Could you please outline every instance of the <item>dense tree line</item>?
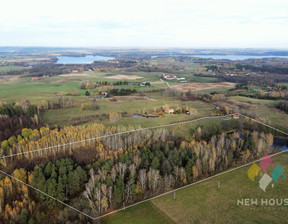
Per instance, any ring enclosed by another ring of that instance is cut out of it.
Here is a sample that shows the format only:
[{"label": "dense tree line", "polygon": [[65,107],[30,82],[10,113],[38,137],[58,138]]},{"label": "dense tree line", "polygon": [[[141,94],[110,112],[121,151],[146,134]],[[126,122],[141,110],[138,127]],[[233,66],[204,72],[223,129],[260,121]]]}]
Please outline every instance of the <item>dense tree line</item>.
[{"label": "dense tree line", "polygon": [[115,96],[125,96],[130,95],[137,92],[137,90],[135,89],[111,89],[108,94],[108,97]]},{"label": "dense tree line", "polygon": [[[66,158],[49,163],[45,165],[36,166],[34,170],[28,172],[23,168],[14,170],[13,175],[16,178],[31,185],[44,192],[62,201],[66,202],[77,195],[84,190],[84,185],[87,180],[87,176],[86,171],[76,164],[70,159]],[[0,180],[0,219],[6,223],[14,223],[33,224],[48,223],[46,218],[47,212],[47,208],[51,210],[56,209],[61,210],[62,208],[55,200],[48,197],[41,193],[32,191],[26,186],[13,179],[6,177]],[[49,220],[52,221],[50,216]]]},{"label": "dense tree line", "polygon": [[[275,74],[271,75],[268,74],[259,76],[254,75],[246,76],[242,75],[232,76],[227,76],[223,74],[218,74],[214,76],[212,76],[218,78],[219,83],[220,82],[224,81],[229,82],[239,83],[250,84],[260,85],[269,87],[274,86],[278,83],[284,82],[288,82],[288,77],[283,75],[279,75]],[[198,74],[194,74],[195,76],[204,77],[211,77],[211,75]]]},{"label": "dense tree line", "polygon": [[243,137],[236,133],[213,136],[208,142],[204,141],[195,141],[187,142],[178,138],[153,144],[151,148],[140,147],[136,150],[128,151],[113,158],[108,160],[100,159],[95,162],[90,170],[90,178],[87,184],[84,193],[84,197],[88,199],[91,208],[99,213],[103,213],[153,196],[195,181],[204,176],[209,176],[226,169],[252,160],[274,150],[269,147],[273,144],[273,135],[255,132],[244,132]]},{"label": "dense tree line", "polygon": [[241,70],[241,71],[245,69],[245,70],[249,70],[255,72],[266,72],[271,73],[282,74],[287,75],[288,73],[288,68],[284,67],[277,67],[269,65],[257,66],[246,64],[236,64],[236,69]]},{"label": "dense tree line", "polygon": [[129,85],[129,82],[127,81],[115,81],[117,82],[113,82],[114,87],[115,86],[124,85]]},{"label": "dense tree line", "polygon": [[39,124],[36,123],[34,118],[31,118],[23,115],[19,116],[13,115],[15,116],[10,117],[6,116],[0,116],[0,142],[5,140],[13,136],[18,136],[24,128],[28,128],[35,129],[39,127]]},{"label": "dense tree line", "polygon": [[39,127],[40,123],[38,115],[38,110],[36,105],[31,105],[29,101],[25,100],[21,103],[11,103],[9,104],[0,102],[0,142],[11,137],[11,136],[16,136],[25,128],[30,128],[34,129]]},{"label": "dense tree line", "polygon": [[[46,165],[37,166],[33,173],[31,184],[41,191],[46,193],[64,202],[65,202],[72,198],[83,189],[84,184],[87,179],[87,175],[85,171],[81,167],[76,165],[71,159],[67,158],[65,159],[57,160],[54,163],[50,162]],[[45,204],[49,206],[55,206],[56,202],[55,200],[45,196],[44,194],[38,193],[37,195],[40,200]]]},{"label": "dense tree line", "polygon": [[11,117],[15,115],[18,116],[22,115],[26,115],[28,117],[33,117],[38,112],[37,107],[36,105],[32,105],[29,101],[23,101],[20,105],[20,103],[1,104],[3,105],[0,104],[0,115],[7,115]]},{"label": "dense tree line", "polygon": [[288,101],[282,101],[276,104],[276,108],[277,108],[281,110],[286,112],[287,114],[288,112]]},{"label": "dense tree line", "polygon": [[[6,223],[17,224],[15,223],[25,224],[29,223],[34,224],[39,224],[43,223],[46,217],[45,212],[39,209],[39,206],[37,206],[37,201],[34,200],[29,188],[28,186],[24,185],[17,181],[6,176],[0,179],[0,223]],[[13,171],[13,176],[18,179],[24,182],[29,182],[30,180],[28,172],[24,169],[17,169]]]}]

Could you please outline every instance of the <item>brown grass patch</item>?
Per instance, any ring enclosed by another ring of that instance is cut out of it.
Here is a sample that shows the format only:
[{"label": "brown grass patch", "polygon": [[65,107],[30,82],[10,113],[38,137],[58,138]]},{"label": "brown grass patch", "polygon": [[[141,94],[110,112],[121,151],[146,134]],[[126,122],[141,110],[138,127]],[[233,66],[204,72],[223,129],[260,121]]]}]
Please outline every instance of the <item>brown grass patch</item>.
[{"label": "brown grass patch", "polygon": [[223,87],[235,87],[236,84],[235,83],[225,82],[221,82],[219,83],[189,83],[173,85],[172,87],[176,89],[181,91],[185,91],[185,92],[190,90],[191,91],[196,91],[209,89]]},{"label": "brown grass patch", "polygon": [[10,75],[6,76],[0,76],[0,82],[4,82],[9,81],[16,80],[20,77],[18,75],[8,76]]},{"label": "brown grass patch", "polygon": [[63,77],[70,77],[85,76],[89,76],[89,74],[83,73],[71,73],[69,74],[62,74],[58,76]]},{"label": "brown grass patch", "polygon": [[157,101],[154,99],[152,99],[145,96],[135,95],[131,95],[129,96],[114,96],[111,98],[105,98],[105,100],[108,100],[114,102],[124,102],[136,100],[152,101]]},{"label": "brown grass patch", "polygon": [[115,75],[113,76],[108,76],[105,78],[110,79],[125,80],[134,80],[139,79],[144,77],[133,75]]}]

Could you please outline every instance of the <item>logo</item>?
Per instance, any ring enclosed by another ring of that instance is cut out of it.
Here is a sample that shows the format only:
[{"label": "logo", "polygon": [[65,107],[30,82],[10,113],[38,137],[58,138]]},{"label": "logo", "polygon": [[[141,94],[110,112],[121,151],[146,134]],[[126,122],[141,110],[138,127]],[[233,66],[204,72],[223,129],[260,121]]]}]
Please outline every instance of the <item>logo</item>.
[{"label": "logo", "polygon": [[[254,183],[255,181],[255,177],[259,175],[260,175],[259,186],[266,193],[266,189],[269,184],[274,181],[274,182],[278,183],[278,182],[282,175],[284,180],[286,179],[286,175],[283,175],[285,171],[278,163],[276,166],[273,164],[273,160],[269,155],[265,155],[261,160],[259,166],[260,164],[260,167],[255,163],[252,164],[248,171],[248,176]],[[271,174],[267,174],[267,170],[271,164],[272,171]],[[274,187],[274,183],[272,183],[272,187]]]}]

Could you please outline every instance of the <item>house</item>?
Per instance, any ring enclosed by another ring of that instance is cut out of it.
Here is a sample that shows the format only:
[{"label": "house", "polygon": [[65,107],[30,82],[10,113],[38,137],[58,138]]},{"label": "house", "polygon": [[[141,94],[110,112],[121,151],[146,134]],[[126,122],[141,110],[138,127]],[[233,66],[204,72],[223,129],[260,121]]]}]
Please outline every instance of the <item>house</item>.
[{"label": "house", "polygon": [[146,81],[143,82],[139,85],[142,87],[148,86],[151,86],[150,82]]},{"label": "house", "polygon": [[173,80],[177,78],[175,75],[170,75],[163,73],[161,77],[162,79],[169,80]]},{"label": "house", "polygon": [[99,94],[105,97],[107,97],[108,96],[108,92],[103,91]]},{"label": "house", "polygon": [[167,107],[165,109],[165,113],[169,114],[174,113],[174,109]]},{"label": "house", "polygon": [[233,118],[235,119],[239,119],[239,115],[237,114],[233,114]]}]

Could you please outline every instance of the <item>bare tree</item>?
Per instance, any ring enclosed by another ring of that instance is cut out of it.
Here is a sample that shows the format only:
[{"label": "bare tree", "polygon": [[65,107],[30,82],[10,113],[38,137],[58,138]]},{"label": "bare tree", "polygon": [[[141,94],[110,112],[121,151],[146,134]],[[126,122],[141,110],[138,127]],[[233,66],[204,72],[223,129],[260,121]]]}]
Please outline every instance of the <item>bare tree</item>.
[{"label": "bare tree", "polygon": [[103,168],[100,170],[99,168],[98,172],[101,177],[101,179],[105,182],[107,175],[107,171]]},{"label": "bare tree", "polygon": [[137,170],[138,169],[141,162],[141,159],[138,154],[137,154],[133,156],[133,162],[136,166]]},{"label": "bare tree", "polygon": [[174,166],[174,175],[176,180],[176,184],[180,175],[180,171],[178,166]]},{"label": "bare tree", "polygon": [[103,196],[107,196],[107,185],[103,183],[101,185],[101,189]]},{"label": "bare tree", "polygon": [[113,166],[111,170],[111,177],[113,181],[114,182],[115,182],[117,174],[117,172],[115,166]]},{"label": "bare tree", "polygon": [[144,193],[146,189],[147,176],[146,169],[142,169],[139,171],[138,178],[139,179],[143,192]]},{"label": "bare tree", "polygon": [[108,190],[108,195],[110,207],[113,211],[112,197],[113,194],[112,187],[111,185]]},{"label": "bare tree", "polygon": [[126,184],[126,190],[125,188],[126,196],[126,203],[128,203],[131,193],[131,187],[134,182],[133,178],[132,180],[131,178]]},{"label": "bare tree", "polygon": [[150,168],[149,174],[150,172],[149,178],[150,176],[149,180],[150,178],[150,184],[153,192],[155,193],[156,190],[159,184],[160,175],[159,174],[159,170],[152,169]]},{"label": "bare tree", "polygon": [[129,167],[129,170],[132,177],[134,178],[136,173],[136,165],[135,164],[131,164]]},{"label": "bare tree", "polygon": [[97,186],[94,193],[94,197],[97,201],[98,211],[100,214],[101,210],[101,189],[98,187]]},{"label": "bare tree", "polygon": [[127,167],[128,166],[124,163],[121,163],[121,162],[117,164],[116,163],[115,167],[118,173],[121,175],[122,179],[123,181],[125,176],[125,175]]}]

